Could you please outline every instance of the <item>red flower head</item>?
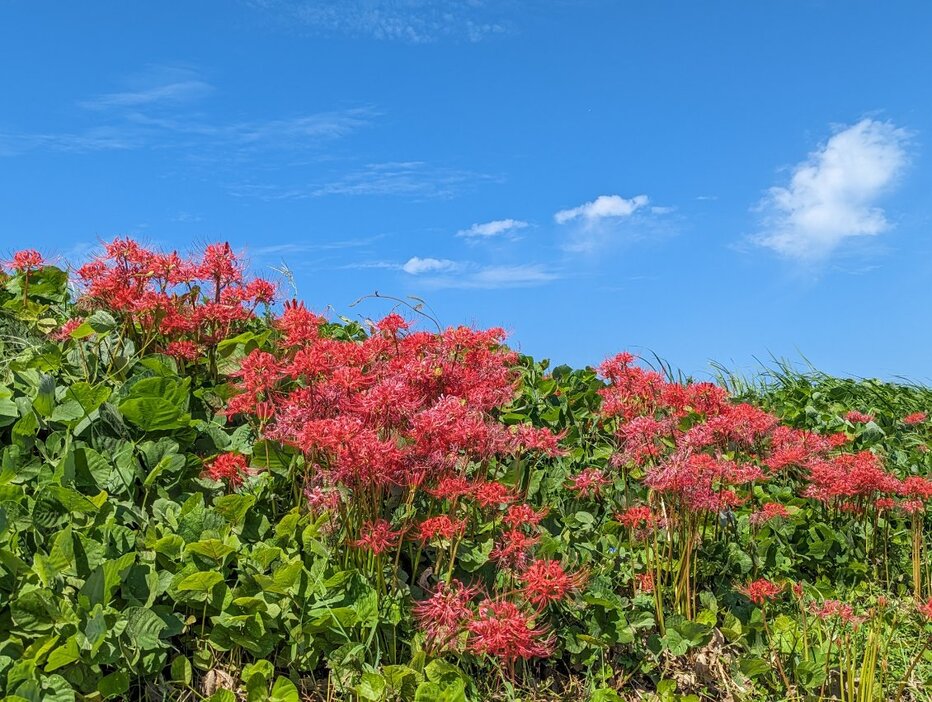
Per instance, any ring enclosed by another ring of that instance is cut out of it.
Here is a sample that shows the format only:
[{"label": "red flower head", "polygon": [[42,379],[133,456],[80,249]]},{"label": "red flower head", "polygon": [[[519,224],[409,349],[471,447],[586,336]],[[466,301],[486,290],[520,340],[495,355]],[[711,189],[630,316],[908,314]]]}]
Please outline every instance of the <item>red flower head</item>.
[{"label": "red flower head", "polygon": [[72,332],[78,328],[83,324],[83,320],[80,318],[73,318],[68,320],[58,329],[50,333],[50,337],[55,340],[61,342],[70,340]]},{"label": "red flower head", "polygon": [[10,264],[14,269],[20,272],[33,270],[42,266],[45,262],[43,257],[38,251],[31,249],[18,251],[14,254]]},{"label": "red flower head", "polygon": [[783,591],[783,587],[766,579],[759,579],[749,583],[745,586],[737,588],[737,591],[749,598],[754,604],[761,605],[774,599]]},{"label": "red flower head", "polygon": [[388,337],[392,337],[397,336],[398,332],[406,330],[410,328],[410,323],[405,320],[402,316],[396,313],[391,313],[376,323],[376,329],[384,335]]},{"label": "red flower head", "polygon": [[916,425],[924,423],[928,417],[927,413],[922,411],[918,411],[904,416],[902,420],[904,424],[909,425]]},{"label": "red flower head", "polygon": [[647,505],[641,505],[629,507],[624,511],[616,515],[616,520],[622,525],[630,529],[637,529],[649,527],[656,522],[655,516]]},{"label": "red flower head", "polygon": [[770,502],[764,504],[760,510],[755,512],[750,515],[749,520],[751,524],[757,526],[776,518],[787,518],[791,515],[785,505],[778,503]]},{"label": "red flower head", "polygon": [[245,476],[249,474],[247,457],[237,453],[225,453],[217,456],[205,465],[205,476],[211,479],[226,482],[229,486],[234,487],[241,485]]},{"label": "red flower head", "polygon": [[569,592],[579,589],[586,580],[586,574],[582,572],[571,574],[566,573],[558,560],[534,560],[519,578],[524,581],[525,585],[522,591],[529,602],[540,607],[544,606],[551,602],[556,602],[565,598]]},{"label": "red flower head", "polygon": [[380,554],[395,547],[401,534],[401,531],[393,531],[389,522],[383,519],[365,522],[360,528],[360,537],[352,542],[353,546],[370,551],[376,554]]},{"label": "red flower head", "polygon": [[493,508],[498,507],[504,504],[510,504],[516,501],[517,497],[510,488],[500,483],[493,481],[485,481],[475,486],[473,492],[473,497],[479,505],[485,508]]},{"label": "red flower head", "polygon": [[919,613],[928,619],[932,620],[932,598],[929,598],[926,602],[917,606],[917,609]]},{"label": "red flower head", "polygon": [[447,539],[451,539],[455,536],[462,534],[465,530],[466,524],[465,520],[455,520],[446,515],[441,515],[427,519],[418,524],[418,539],[423,542],[431,541],[438,538]]},{"label": "red flower head", "polygon": [[611,484],[611,481],[606,477],[602,471],[593,467],[589,467],[570,479],[567,487],[582,497],[587,498],[591,497],[594,498],[600,495],[602,488]]},{"label": "red flower head", "polygon": [[503,518],[504,523],[514,529],[524,526],[537,526],[547,515],[549,510],[545,507],[540,510],[536,510],[526,503],[509,506]]},{"label": "red flower head", "polygon": [[426,492],[436,498],[440,499],[453,500],[464,496],[469,495],[473,492],[474,485],[464,477],[460,476],[449,476],[441,479],[434,488],[428,488]]},{"label": "red flower head", "polygon": [[654,588],[654,578],[652,572],[636,573],[635,576],[635,580],[637,588],[640,592],[649,593],[653,592]]},{"label": "red flower head", "polygon": [[469,606],[471,600],[477,592],[477,588],[467,587],[454,578],[449,584],[441,582],[430,597],[413,605],[414,616],[425,633],[429,647],[445,647],[463,631],[473,614]]},{"label": "red flower head", "polygon": [[825,620],[836,617],[845,624],[849,624],[856,627],[865,620],[864,616],[855,615],[853,608],[850,604],[844,603],[837,600],[830,599],[820,603],[812,603],[811,610],[814,615],[820,619]]},{"label": "red flower head", "polygon": [[539,537],[527,535],[518,529],[510,529],[502,534],[501,540],[495,545],[490,554],[490,558],[504,566],[519,569],[525,567],[529,560],[529,550],[539,541]]},{"label": "red flower head", "polygon": [[544,628],[535,628],[533,617],[524,613],[512,601],[484,601],[479,607],[477,617],[466,625],[469,632],[468,649],[474,653],[494,656],[509,662],[537,657],[548,657],[553,652],[554,640]]},{"label": "red flower head", "polygon": [[846,413],[845,418],[848,421],[852,423],[866,423],[874,421],[875,417],[870,414],[861,412],[857,410],[851,410]]},{"label": "red flower head", "polygon": [[180,340],[170,342],[165,349],[166,354],[177,359],[191,362],[197,360],[200,354],[198,346],[195,342],[189,341]]}]

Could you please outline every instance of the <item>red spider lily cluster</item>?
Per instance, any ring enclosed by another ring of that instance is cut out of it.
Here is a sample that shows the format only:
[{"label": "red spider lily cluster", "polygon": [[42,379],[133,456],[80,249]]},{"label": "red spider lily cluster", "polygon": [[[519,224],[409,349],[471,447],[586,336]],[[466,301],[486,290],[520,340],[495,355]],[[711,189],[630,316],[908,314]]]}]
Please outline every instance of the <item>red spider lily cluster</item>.
[{"label": "red spider lily cluster", "polygon": [[[371,334],[361,339],[336,338],[326,320],[297,303],[288,303],[274,324],[281,337],[276,354],[256,349],[244,359],[236,376],[239,393],[228,402],[226,414],[247,416],[264,437],[297,449],[305,459],[308,502],[314,512],[329,511],[334,529],[352,547],[378,556],[377,569],[406,553],[411,571],[416,571],[423,550],[432,554],[432,573],[439,581],[432,596],[414,606],[430,647],[440,649],[464,639],[469,650],[509,661],[548,654],[552,645],[544,630],[533,623],[539,609],[581,587],[584,577],[564,571],[560,563],[532,560],[544,511],[526,504],[515,489],[497,479],[502,462],[518,456],[544,457],[562,454],[556,434],[528,425],[505,426],[495,414],[515,396],[518,379],[516,354],[505,347],[503,331],[457,327],[436,332],[416,331],[397,313],[374,324]],[[488,557],[524,587],[504,592],[497,589],[473,606],[472,601],[478,590],[454,580],[457,549],[481,530],[486,539],[490,522],[495,543]],[[405,507],[403,519],[397,516],[397,507]],[[380,560],[390,551],[396,558]]]},{"label": "red spider lily cluster", "polygon": [[[784,473],[807,481],[803,495],[845,511],[860,513],[871,507],[886,509],[896,505],[906,512],[922,510],[932,497],[932,480],[915,476],[902,481],[886,470],[880,457],[868,450],[857,453],[838,452],[849,441],[844,432],[827,436],[783,426],[775,416],[748,404],[731,402],[725,390],[707,383],[682,384],[669,382],[660,374],[634,365],[635,357],[625,352],[603,363],[599,370],[609,383],[602,391],[604,418],[613,422],[618,449],[613,460],[618,467],[635,467],[644,473],[644,483],[671,508],[675,517],[685,513],[726,511],[748,502],[750,488]],[[752,515],[751,522],[757,524],[788,515],[784,506],[770,502]],[[845,415],[849,423],[867,423],[875,418],[853,409]],[[903,419],[908,423],[921,423],[926,416],[920,411]]]},{"label": "red spider lily cluster", "polygon": [[103,309],[114,314],[124,321],[127,331],[147,345],[154,344],[162,351],[183,360],[193,361],[220,341],[238,332],[246,321],[252,318],[258,306],[271,304],[275,294],[275,286],[267,280],[246,277],[241,260],[227,243],[207,245],[199,256],[183,257],[176,252],[162,253],[148,249],[129,238],[118,238],[105,245],[102,255],[79,268],[77,273],[83,289],[79,303],[85,310]]},{"label": "red spider lily cluster", "polygon": [[874,421],[875,417],[873,415],[856,410],[851,410],[846,413],[845,418],[848,422],[855,424],[865,424]]},{"label": "red spider lily cluster", "polygon": [[[490,655],[511,664],[516,660],[548,656],[553,652],[554,638],[546,628],[536,624],[538,613],[510,599],[499,597],[483,597],[477,604],[473,601],[479,594],[479,588],[465,586],[455,579],[448,583],[441,583],[430,597],[415,604],[413,612],[424,633],[428,646],[435,651],[450,650],[466,650],[479,655]],[[546,564],[529,573],[525,590],[528,594],[541,594],[541,582],[556,583],[559,595],[550,587],[543,586],[547,593],[543,599],[545,603],[563,598],[569,590],[582,584],[579,576],[568,576],[557,563],[556,567]]]}]

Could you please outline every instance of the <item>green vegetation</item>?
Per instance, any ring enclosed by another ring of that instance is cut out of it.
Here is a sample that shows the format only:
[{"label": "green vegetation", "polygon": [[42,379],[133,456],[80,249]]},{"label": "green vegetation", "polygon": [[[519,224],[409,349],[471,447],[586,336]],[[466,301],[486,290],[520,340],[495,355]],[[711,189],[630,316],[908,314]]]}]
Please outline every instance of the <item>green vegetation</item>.
[{"label": "green vegetation", "polygon": [[10,700],[353,700],[419,702],[481,700],[778,700],[932,700],[932,567],[928,550],[932,389],[867,380],[854,381],[780,368],[750,382],[723,375],[720,384],[674,382],[623,353],[596,369],[555,368],[509,351],[497,330],[432,329],[417,305],[390,315],[375,324],[325,320],[293,302],[273,312],[271,285],[247,278],[229,247],[209,247],[197,260],[185,260],[116,241],[103,259],[79,270],[74,293],[67,273],[23,251],[0,277],[0,691]]}]

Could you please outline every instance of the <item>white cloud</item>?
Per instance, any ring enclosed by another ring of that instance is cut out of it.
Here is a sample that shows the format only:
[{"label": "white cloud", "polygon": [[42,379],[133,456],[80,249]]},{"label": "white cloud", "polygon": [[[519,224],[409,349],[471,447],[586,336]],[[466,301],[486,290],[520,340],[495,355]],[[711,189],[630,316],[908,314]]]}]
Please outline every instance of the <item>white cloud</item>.
[{"label": "white cloud", "polygon": [[407,273],[413,275],[420,275],[426,273],[434,273],[450,271],[454,270],[457,266],[456,262],[445,259],[426,258],[412,257],[402,266],[402,270]]},{"label": "white cloud", "polygon": [[789,185],[772,187],[759,206],[763,213],[761,229],[754,238],[757,243],[787,257],[812,261],[826,257],[849,238],[879,235],[890,227],[883,209],[877,206],[878,199],[895,184],[907,164],[906,146],[909,134],[889,122],[864,119],[857,123],[835,132],[827,141],[794,168]]},{"label": "white cloud", "polygon": [[469,228],[458,231],[456,236],[460,237],[477,239],[484,238],[490,238],[525,228],[529,226],[527,222],[508,218],[510,219],[497,220],[479,224],[473,224]]},{"label": "white cloud", "polygon": [[574,208],[559,211],[553,217],[558,224],[564,224],[581,217],[588,222],[593,222],[605,218],[620,218],[627,217],[648,204],[649,198],[645,195],[638,195],[629,199],[624,198],[618,195],[601,195],[594,200]]}]

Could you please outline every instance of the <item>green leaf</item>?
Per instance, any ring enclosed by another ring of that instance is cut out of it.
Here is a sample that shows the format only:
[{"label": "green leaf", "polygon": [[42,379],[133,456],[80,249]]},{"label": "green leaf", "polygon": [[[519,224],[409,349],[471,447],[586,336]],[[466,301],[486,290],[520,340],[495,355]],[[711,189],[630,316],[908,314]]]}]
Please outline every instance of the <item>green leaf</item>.
[{"label": "green leaf", "polygon": [[104,699],[120,696],[127,692],[130,686],[130,681],[127,672],[123,671],[116,671],[102,678],[99,682],[97,688],[98,691]]},{"label": "green leaf", "polygon": [[104,310],[97,310],[86,319],[86,323],[92,328],[94,332],[102,334],[106,333],[116,328],[118,324],[114,317]]},{"label": "green leaf", "polygon": [[186,427],[190,422],[190,417],[176,405],[160,397],[147,397],[126,400],[119,405],[119,409],[125,419],[147,432],[171,430]]},{"label": "green leaf", "polygon": [[293,682],[289,679],[285,677],[278,677],[273,686],[269,698],[269,702],[300,702],[297,689]]},{"label": "green leaf", "polygon": [[201,571],[185,577],[178,584],[176,588],[179,591],[184,591],[209,592],[213,586],[223,581],[223,575],[215,571]]},{"label": "green leaf", "polygon": [[186,548],[186,553],[195,553],[218,562],[222,561],[226,556],[235,551],[234,548],[217,539],[208,539],[189,544]]},{"label": "green leaf", "polygon": [[190,685],[193,678],[193,669],[190,660],[182,654],[174,658],[171,665],[171,677],[172,681],[180,683],[184,685]]},{"label": "green leaf", "polygon": [[80,660],[81,656],[76,637],[72,636],[68,638],[64,644],[55,649],[49,655],[45,667],[46,672],[51,672],[74,662]]},{"label": "green leaf", "polygon": [[161,648],[160,635],[167,625],[162,619],[149,609],[141,607],[131,607],[126,610],[127,620],[126,633],[135,647],[141,651]]},{"label": "green leaf", "polygon": [[36,397],[33,402],[33,406],[38,413],[44,417],[50,417],[55,406],[55,394],[56,386],[55,379],[49,375],[43,374],[40,378]]}]

